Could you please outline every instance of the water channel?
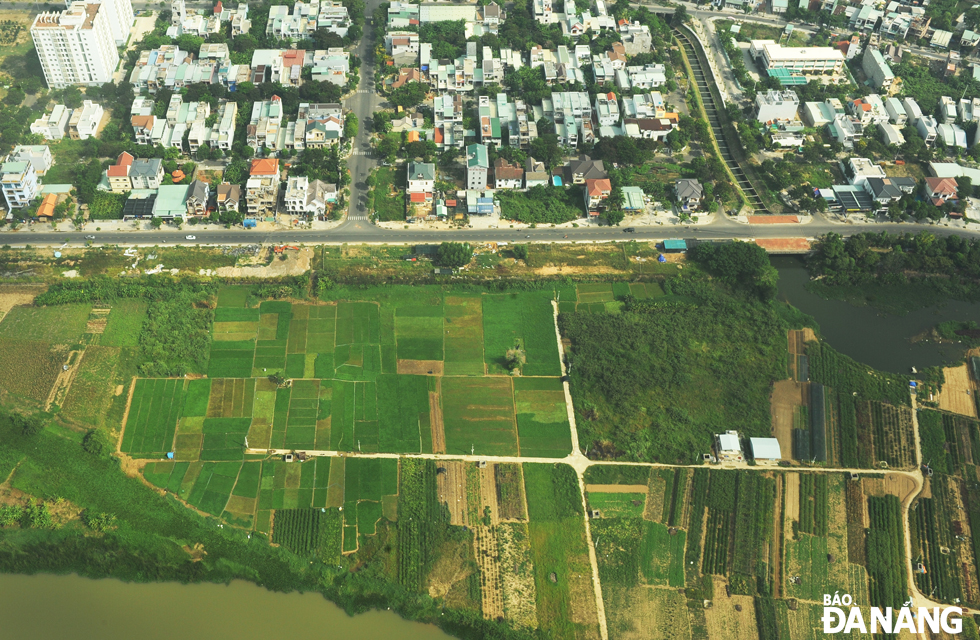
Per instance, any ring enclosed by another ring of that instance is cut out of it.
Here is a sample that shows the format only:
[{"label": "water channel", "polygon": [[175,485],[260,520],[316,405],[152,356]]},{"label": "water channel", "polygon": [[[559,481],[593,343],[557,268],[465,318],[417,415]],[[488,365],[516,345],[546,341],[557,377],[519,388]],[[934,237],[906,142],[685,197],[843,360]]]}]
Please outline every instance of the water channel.
[{"label": "water channel", "polygon": [[779,272],[779,297],[816,319],[823,337],[835,349],[859,361],[881,370],[897,373],[910,373],[911,367],[922,368],[961,360],[965,350],[959,345],[928,342],[911,343],[911,338],[947,320],[980,320],[980,304],[949,300],[941,306],[920,309],[903,316],[889,315],[870,306],[855,306],[843,301],[827,300],[806,290],[805,285],[810,279],[802,260],[795,257],[774,257],[772,262]]},{"label": "water channel", "polygon": [[116,580],[95,580],[74,576],[0,574],[0,592],[4,612],[0,636],[7,640],[31,640],[43,638],[72,638],[76,640],[168,640],[176,638],[219,640],[240,640],[248,638],[289,638],[293,640],[356,640],[376,638],[404,640],[451,640],[435,626],[405,621],[392,612],[374,611],[352,617],[318,594],[279,594],[243,581],[234,581],[230,585],[202,584],[184,585],[177,583],[129,584]]}]

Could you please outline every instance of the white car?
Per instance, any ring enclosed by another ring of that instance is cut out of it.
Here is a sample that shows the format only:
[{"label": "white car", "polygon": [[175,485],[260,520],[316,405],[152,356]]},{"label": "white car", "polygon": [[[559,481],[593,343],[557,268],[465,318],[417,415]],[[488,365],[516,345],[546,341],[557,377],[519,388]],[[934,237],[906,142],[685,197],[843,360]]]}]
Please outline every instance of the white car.
[{"label": "white car", "polygon": [[188,235],[184,237],[187,240],[196,240],[196,236],[194,235]]}]

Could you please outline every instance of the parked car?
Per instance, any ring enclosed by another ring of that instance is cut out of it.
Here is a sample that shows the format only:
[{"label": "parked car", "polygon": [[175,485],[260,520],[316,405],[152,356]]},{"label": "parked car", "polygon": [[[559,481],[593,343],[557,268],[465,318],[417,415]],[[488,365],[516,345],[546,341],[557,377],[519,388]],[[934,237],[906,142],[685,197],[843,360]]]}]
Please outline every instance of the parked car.
[{"label": "parked car", "polygon": [[624,229],[624,233],[635,233],[635,228],[631,227],[628,227]]}]

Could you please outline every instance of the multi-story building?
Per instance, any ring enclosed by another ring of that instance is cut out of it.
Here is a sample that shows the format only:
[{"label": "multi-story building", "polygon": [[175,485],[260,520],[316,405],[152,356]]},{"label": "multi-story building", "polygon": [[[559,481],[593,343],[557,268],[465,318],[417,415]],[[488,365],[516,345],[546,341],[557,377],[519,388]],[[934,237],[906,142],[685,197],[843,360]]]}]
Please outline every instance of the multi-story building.
[{"label": "multi-story building", "polygon": [[208,183],[198,180],[194,180],[190,185],[186,195],[186,205],[188,215],[202,216],[206,214],[207,210],[207,206],[210,194],[210,188]]},{"label": "multi-story building", "polygon": [[612,190],[611,181],[607,178],[603,179],[589,179],[585,180],[584,198],[586,207],[590,217],[594,217],[598,216],[605,202],[611,194]]},{"label": "multi-story building", "polygon": [[141,158],[133,160],[129,170],[130,181],[133,189],[156,189],[160,187],[162,183],[164,175],[164,170],[162,164],[162,160],[158,158],[154,158],[146,159]]},{"label": "multi-story building", "polygon": [[808,75],[828,73],[837,75],[842,72],[845,61],[844,55],[839,49],[832,47],[785,47],[770,40],[752,40],[750,48],[750,53],[753,58],[759,61],[770,76],[777,75],[773,71],[782,70],[792,75]]},{"label": "multi-story building", "polygon": [[466,162],[467,170],[467,189],[472,190],[485,190],[488,183],[489,165],[487,145],[481,144],[472,144],[467,147],[467,158]]},{"label": "multi-story building", "polygon": [[796,120],[799,107],[799,99],[796,93],[792,91],[780,91],[770,90],[763,93],[758,93],[756,97],[756,120],[764,123]]},{"label": "multi-story building", "polygon": [[124,152],[119,155],[115,164],[109,166],[106,170],[106,177],[112,193],[124,193],[132,189],[129,173],[134,159],[132,155],[127,152]]},{"label": "multi-story building", "polygon": [[239,210],[241,194],[241,187],[237,184],[222,183],[218,185],[216,199],[216,203],[219,211],[233,211],[237,212]]},{"label": "multi-story building", "polygon": [[247,19],[248,11],[248,4],[243,2],[230,14],[231,30],[231,34],[232,38],[245,34],[249,32],[251,27],[251,21]]},{"label": "multi-story building", "polygon": [[335,187],[319,180],[310,180],[306,177],[289,177],[284,198],[284,204],[288,213],[305,216],[310,219],[320,219],[325,215],[329,194],[336,191]]},{"label": "multi-story building", "polygon": [[38,176],[43,176],[53,163],[52,155],[48,146],[44,145],[19,145],[14,148],[7,161],[30,161]]},{"label": "multi-story building", "polygon": [[254,102],[249,124],[246,129],[247,136],[246,144],[254,149],[265,148],[274,151],[278,149],[278,140],[283,114],[281,98],[274,94],[270,100]]},{"label": "multi-story building", "polygon": [[132,7],[131,0],[98,0],[109,9],[106,15],[111,33],[115,43],[118,46],[124,46],[128,41],[134,21],[134,12]]},{"label": "multi-story building", "polygon": [[[592,122],[592,107],[587,92],[552,92],[550,104],[552,109],[551,118],[555,124],[557,136],[564,146],[576,147],[580,142],[588,144],[595,141],[595,134]],[[545,118],[550,116],[545,108]]]},{"label": "multi-story building", "polygon": [[75,140],[84,140],[97,134],[98,128],[104,114],[104,110],[102,106],[89,100],[85,100],[82,107],[74,111],[69,121],[68,128],[69,136]]},{"label": "multi-story building", "polygon": [[495,104],[491,103],[490,96],[480,96],[478,99],[477,112],[479,123],[479,139],[482,144],[494,144],[499,146],[501,143],[501,128],[500,121],[496,114]]},{"label": "multi-story building", "polygon": [[[73,2],[69,8],[61,12],[43,12],[36,16],[31,28],[31,32],[46,81],[50,88],[59,89],[72,85],[96,86],[111,81],[113,73],[119,62],[119,55],[110,22],[116,20],[108,15],[116,3],[96,4]],[[117,0],[127,4],[129,0]]]},{"label": "multi-story building", "polygon": [[36,196],[40,185],[35,169],[30,161],[5,161],[0,168],[0,187],[9,209],[20,208],[28,205]]},{"label": "multi-story building", "polygon": [[465,131],[463,127],[463,115],[462,111],[463,105],[462,97],[457,94],[447,94],[437,95],[433,100],[434,126],[434,141],[439,149],[454,148],[463,149],[464,143]]},{"label": "multi-story building", "polygon": [[246,184],[246,206],[248,217],[255,218],[276,215],[280,187],[279,160],[275,158],[267,159],[253,159],[250,168],[250,176]]},{"label": "multi-story building", "polygon": [[407,190],[409,194],[416,193],[428,194],[428,199],[431,199],[434,188],[435,174],[435,165],[432,163],[416,162],[409,162],[407,176]]},{"label": "multi-story building", "polygon": [[620,111],[615,92],[611,92],[607,94],[601,93],[596,96],[595,105],[595,112],[596,120],[599,126],[609,126],[618,124],[620,120]]},{"label": "multi-story building", "polygon": [[59,104],[54,107],[51,113],[39,118],[31,125],[30,129],[31,133],[41,135],[47,140],[61,140],[64,136],[73,112],[64,105]]},{"label": "multi-story building", "polygon": [[338,103],[303,103],[299,105],[297,121],[287,126],[286,146],[299,150],[307,148],[320,148],[338,144],[343,137],[344,123],[343,107]]},{"label": "multi-story building", "polygon": [[497,158],[493,167],[494,189],[520,189],[523,185],[524,171],[520,166],[510,163],[503,158]]},{"label": "multi-story building", "polygon": [[900,88],[901,84],[901,80],[896,77],[880,52],[877,48],[868,47],[865,51],[862,57],[862,67],[867,77],[875,88],[889,95],[896,93]]},{"label": "multi-story building", "polygon": [[884,102],[886,113],[888,114],[890,123],[898,127],[904,126],[908,118],[904,106],[900,100],[894,97],[890,97]]}]

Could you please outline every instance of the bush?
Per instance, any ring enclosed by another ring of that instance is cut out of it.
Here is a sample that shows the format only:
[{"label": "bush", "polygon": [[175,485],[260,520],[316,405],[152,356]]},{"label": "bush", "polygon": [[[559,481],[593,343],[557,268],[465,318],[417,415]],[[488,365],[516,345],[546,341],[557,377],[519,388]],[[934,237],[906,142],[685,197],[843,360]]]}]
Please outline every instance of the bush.
[{"label": "bush", "polygon": [[467,264],[472,260],[473,254],[473,249],[469,243],[443,242],[437,250],[436,263],[443,267],[454,268],[458,268]]},{"label": "bush", "polygon": [[84,437],[82,441],[82,446],[85,451],[97,457],[105,458],[110,456],[114,448],[114,444],[110,435],[105,429],[97,428],[89,431]]}]

